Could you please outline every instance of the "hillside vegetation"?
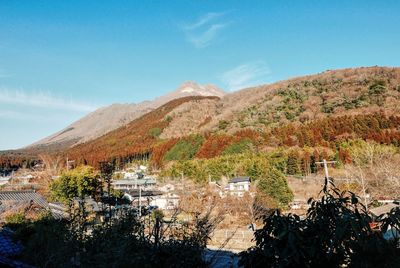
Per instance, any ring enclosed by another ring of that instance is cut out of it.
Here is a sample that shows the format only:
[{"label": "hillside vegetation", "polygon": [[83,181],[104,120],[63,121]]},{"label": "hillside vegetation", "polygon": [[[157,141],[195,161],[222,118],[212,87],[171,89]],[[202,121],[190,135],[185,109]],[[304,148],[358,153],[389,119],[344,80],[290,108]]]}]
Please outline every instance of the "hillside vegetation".
[{"label": "hillside vegetation", "polygon": [[[79,163],[97,166],[100,161],[113,159],[120,164],[136,158],[143,159],[150,159],[155,168],[159,168],[171,161],[184,161],[194,159],[206,159],[233,154],[265,152],[274,148],[308,148],[306,158],[313,154],[315,148],[320,147],[318,153],[328,152],[345,162],[349,161],[346,150],[340,147],[342,142],[356,139],[371,140],[380,143],[399,145],[399,127],[400,121],[397,115],[400,111],[400,68],[370,67],[329,71],[319,74],[301,77],[275,83],[242,90],[220,97],[187,97],[171,101],[163,106],[99,138],[77,145],[66,151],[52,151],[72,159]],[[33,156],[44,152],[23,150],[3,155],[3,163],[17,163],[23,161],[23,154]]]},{"label": "hillside vegetation", "polygon": [[162,138],[168,138],[201,132],[211,132],[234,133],[243,128],[247,128],[265,131],[273,127],[285,125],[292,122],[298,122],[303,123],[327,117],[370,113],[384,111],[387,115],[398,114],[400,110],[400,68],[370,67],[327,71],[320,74],[296,78],[243,90],[228,94],[219,100],[210,101],[205,105],[191,105],[187,103],[169,114],[173,119],[170,125],[163,131]]}]

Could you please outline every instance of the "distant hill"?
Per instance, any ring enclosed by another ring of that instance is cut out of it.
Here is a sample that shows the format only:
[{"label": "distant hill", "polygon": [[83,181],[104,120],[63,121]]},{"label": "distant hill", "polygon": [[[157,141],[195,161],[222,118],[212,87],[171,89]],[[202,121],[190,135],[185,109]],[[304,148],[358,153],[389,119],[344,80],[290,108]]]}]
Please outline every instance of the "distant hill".
[{"label": "distant hill", "polygon": [[83,143],[99,137],[111,131],[127,124],[133,120],[159,107],[172,100],[189,96],[213,96],[222,97],[225,93],[220,89],[213,85],[200,85],[191,81],[184,83],[174,91],[150,101],[146,101],[136,104],[113,104],[109,106],[100,108],[68,126],[64,129],[29,146],[28,149],[34,149],[47,150],[51,151],[56,150],[65,149],[77,144]]}]

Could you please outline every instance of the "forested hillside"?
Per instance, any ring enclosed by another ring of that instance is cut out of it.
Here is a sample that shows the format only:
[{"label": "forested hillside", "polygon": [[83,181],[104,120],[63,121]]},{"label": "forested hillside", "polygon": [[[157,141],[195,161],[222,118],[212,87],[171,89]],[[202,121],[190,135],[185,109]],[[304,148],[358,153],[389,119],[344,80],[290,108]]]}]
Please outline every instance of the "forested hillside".
[{"label": "forested hillside", "polygon": [[[329,151],[348,162],[347,151],[340,146],[343,142],[356,139],[371,140],[379,143],[399,145],[400,105],[400,68],[369,67],[328,71],[319,74],[297,78],[247,89],[228,94],[221,98],[213,97],[188,97],[174,100],[118,129],[94,140],[77,145],[66,151],[53,150],[55,154],[67,156],[79,163],[85,163],[97,166],[99,161],[114,159],[121,164],[135,158],[149,158],[155,168],[161,167],[167,162],[179,160],[202,159],[247,152],[265,152],[273,148],[326,148],[317,150],[321,153]],[[14,158],[10,158],[10,154],[3,155],[3,162],[18,162],[29,154],[30,158],[44,152],[36,151],[14,151]],[[307,149],[304,158],[313,153],[313,149]]]}]

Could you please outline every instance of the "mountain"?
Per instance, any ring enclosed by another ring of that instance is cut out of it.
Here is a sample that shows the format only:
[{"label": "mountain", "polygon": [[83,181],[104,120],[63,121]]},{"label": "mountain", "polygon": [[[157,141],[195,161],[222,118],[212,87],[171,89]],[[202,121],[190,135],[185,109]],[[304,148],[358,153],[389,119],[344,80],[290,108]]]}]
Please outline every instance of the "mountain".
[{"label": "mountain", "polygon": [[[229,137],[223,140],[224,146],[236,140],[232,135],[244,136],[256,139],[258,149],[270,146],[308,146],[323,145],[345,137],[381,139],[397,139],[397,121],[389,118],[400,113],[400,68],[368,67],[328,71],[318,74],[295,78],[271,84],[245,89],[225,95],[221,98],[207,98],[170,103],[166,103],[167,110],[162,107],[131,122],[128,129],[141,128],[140,132],[127,131],[128,127],[123,127],[92,141],[71,148],[67,153],[74,159],[95,165],[101,160],[112,158],[126,159],[149,155],[155,150],[168,151],[178,139],[183,139],[193,134],[201,134],[209,145],[204,151],[214,150],[219,144],[218,137]],[[154,122],[154,112],[159,113],[159,117]],[[296,130],[301,131],[301,136],[297,135]],[[330,131],[325,132],[319,125]],[[188,146],[194,142],[189,139]],[[394,132],[386,133],[393,128]],[[156,137],[150,133],[157,133]]]},{"label": "mountain", "polygon": [[89,141],[99,137],[111,131],[127,124],[133,120],[163,105],[172,100],[184,97],[193,96],[214,96],[221,97],[225,95],[224,91],[215,86],[210,84],[206,85],[201,85],[191,81],[187,81],[174,91],[150,101],[146,101],[136,104],[113,104],[109,106],[100,108],[68,126],[64,129],[29,146],[28,149],[53,149],[57,150],[70,147],[74,145]]},{"label": "mountain", "polygon": [[71,159],[75,159],[77,163],[90,163],[94,166],[98,166],[98,162],[107,160],[111,158],[119,158],[123,161],[130,159],[147,155],[155,144],[159,142],[159,136],[163,129],[169,124],[171,119],[168,114],[175,109],[186,103],[200,103],[204,101],[214,101],[220,99],[215,96],[189,96],[173,100],[125,125],[106,134],[96,139],[84,143],[78,144],[62,153],[66,155]]},{"label": "mountain", "polygon": [[[58,147],[54,151],[59,154],[67,155],[79,163],[88,163],[96,166],[101,161],[114,158],[123,161],[138,157],[147,157],[157,152],[160,162],[166,153],[179,140],[184,140],[193,134],[199,134],[204,141],[202,148],[194,149],[195,155],[208,157],[220,154],[223,148],[246,137],[252,140],[254,149],[261,150],[273,146],[335,146],[339,141],[352,138],[371,139],[379,142],[400,144],[400,121],[397,117],[400,112],[400,68],[384,67],[363,67],[327,71],[317,74],[300,77],[245,89],[225,95],[213,86],[200,86],[192,82],[187,82],[170,94],[142,104],[140,112],[126,120],[108,119],[117,121],[120,127],[113,125],[113,130],[109,127],[104,130],[103,135],[98,134],[86,139],[78,135],[76,140],[70,135],[70,149]],[[180,144],[181,149],[199,143],[189,139],[186,143]],[[18,152],[20,158],[28,152],[31,156],[39,153],[33,151]],[[75,130],[68,131],[73,124],[51,142]],[[199,97],[178,97],[196,92]],[[107,126],[116,122],[101,122]],[[206,94],[220,96],[207,98]],[[101,119],[88,120],[97,121]]]}]

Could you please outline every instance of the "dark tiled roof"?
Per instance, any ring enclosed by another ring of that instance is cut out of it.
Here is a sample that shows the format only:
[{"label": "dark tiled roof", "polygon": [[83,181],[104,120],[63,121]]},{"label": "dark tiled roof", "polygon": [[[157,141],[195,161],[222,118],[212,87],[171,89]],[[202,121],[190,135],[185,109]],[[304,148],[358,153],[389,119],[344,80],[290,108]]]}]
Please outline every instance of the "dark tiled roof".
[{"label": "dark tiled roof", "polygon": [[47,209],[48,205],[48,204],[44,198],[39,194],[34,191],[0,191],[0,201],[28,201],[32,201],[37,204]]},{"label": "dark tiled roof", "polygon": [[[141,195],[142,197],[153,196],[162,195],[163,193],[161,191],[153,190],[143,190],[141,191]],[[139,197],[139,189],[135,189],[133,190],[123,191],[133,197]]]},{"label": "dark tiled roof", "polygon": [[230,179],[228,183],[232,183],[245,182],[250,182],[250,178],[248,177],[234,177],[236,178],[232,178],[231,181]]},{"label": "dark tiled roof", "polygon": [[48,203],[51,213],[55,219],[59,220],[61,219],[68,218],[69,216],[69,214],[67,212],[67,207],[63,204],[58,202]]},{"label": "dark tiled roof", "polygon": [[5,256],[14,256],[20,254],[22,251],[22,246],[20,242],[15,242],[13,239],[13,232],[10,231],[6,229],[2,229],[0,232],[0,255]]}]

